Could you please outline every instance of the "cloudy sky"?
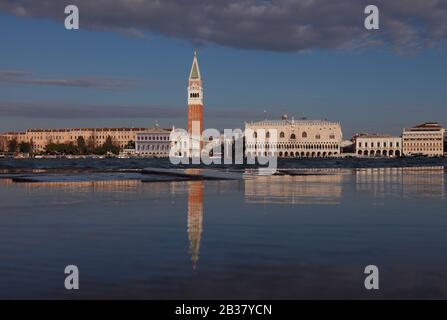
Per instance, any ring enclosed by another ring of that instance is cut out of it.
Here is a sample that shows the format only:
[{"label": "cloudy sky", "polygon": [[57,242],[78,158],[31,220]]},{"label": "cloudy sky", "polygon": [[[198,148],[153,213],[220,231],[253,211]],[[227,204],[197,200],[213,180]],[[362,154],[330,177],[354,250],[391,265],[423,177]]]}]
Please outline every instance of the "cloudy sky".
[{"label": "cloudy sky", "polygon": [[[341,0],[337,1],[327,0],[212,0],[69,0],[0,0],[0,131],[37,127],[120,126],[152,126],[157,119],[163,126],[186,126],[186,83],[194,47],[199,48],[199,60],[205,88],[205,127],[242,127],[243,121],[262,119],[266,110],[267,117],[274,118],[285,113],[296,117],[325,118],[342,122],[346,136],[359,131],[399,133],[403,127],[426,121],[439,121],[447,126],[447,0]],[[364,28],[364,9],[367,4],[376,4],[380,10],[380,30],[369,31]],[[75,3],[80,9],[80,30],[68,31],[64,28],[64,7]]]}]

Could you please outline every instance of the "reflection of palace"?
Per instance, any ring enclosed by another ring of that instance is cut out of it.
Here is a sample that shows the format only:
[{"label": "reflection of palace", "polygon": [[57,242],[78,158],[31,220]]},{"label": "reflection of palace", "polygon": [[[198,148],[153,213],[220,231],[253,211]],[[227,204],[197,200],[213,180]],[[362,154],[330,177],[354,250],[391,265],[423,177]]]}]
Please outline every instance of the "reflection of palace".
[{"label": "reflection of palace", "polygon": [[356,171],[356,187],[358,192],[367,192],[377,198],[382,198],[386,196],[392,196],[402,198],[424,197],[425,198],[445,198],[445,180],[444,182],[445,171],[443,166],[437,166],[435,167],[417,167],[395,168],[385,168],[363,169]]},{"label": "reflection of palace", "polygon": [[17,183],[12,181],[12,179],[0,179],[0,185],[9,186],[16,185],[24,188],[30,191],[37,192],[57,192],[57,191],[69,193],[94,193],[98,192],[111,193],[142,193],[149,194],[153,197],[164,197],[168,195],[173,197],[186,191],[182,182],[176,183],[168,183],[160,182],[144,183],[136,179],[110,180],[84,181],[55,181],[23,182]]},{"label": "reflection of palace", "polygon": [[190,244],[189,253],[190,251],[191,258],[193,265],[193,269],[195,270],[199,256],[200,244],[203,225],[203,181],[189,181],[188,184],[188,236]]},{"label": "reflection of palace", "polygon": [[342,193],[342,182],[343,176],[340,170],[338,173],[318,174],[287,176],[259,176],[245,181],[245,198],[247,202],[258,203],[298,204],[306,204],[304,205],[319,204],[325,205],[334,204],[339,204]]}]

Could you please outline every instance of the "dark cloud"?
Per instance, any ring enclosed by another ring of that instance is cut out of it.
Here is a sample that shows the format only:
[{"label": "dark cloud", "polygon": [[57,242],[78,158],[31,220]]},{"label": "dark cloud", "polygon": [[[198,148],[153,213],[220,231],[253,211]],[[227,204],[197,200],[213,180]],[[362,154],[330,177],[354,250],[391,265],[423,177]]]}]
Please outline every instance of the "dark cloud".
[{"label": "dark cloud", "polygon": [[[60,21],[64,20],[64,7],[68,4],[75,4],[79,6],[81,28],[115,31],[126,34],[141,36],[149,32],[188,40],[197,43],[215,43],[229,47],[278,51],[297,51],[313,49],[327,49],[354,48],[377,45],[383,45],[403,50],[407,48],[421,48],[438,44],[447,39],[447,1],[443,0],[292,0],[192,0],[109,0],[105,1],[77,0],[64,1],[58,0],[35,1],[23,0],[0,0],[0,10],[14,15],[47,18]],[[372,3],[379,7],[381,15],[381,29],[377,31],[366,31],[363,26],[365,6]]]},{"label": "dark cloud", "polygon": [[37,85],[60,86],[90,88],[109,90],[126,90],[134,87],[140,83],[140,80],[116,77],[86,77],[74,79],[53,79],[38,77],[36,77],[33,73],[29,72],[9,70],[0,70],[0,83],[25,84]]},{"label": "dark cloud", "polygon": [[[55,119],[90,119],[95,118],[99,119],[106,118],[126,119],[139,118],[182,118],[187,116],[186,108],[181,108],[161,106],[125,106],[111,105],[107,106],[101,105],[73,105],[62,103],[58,104],[50,103],[35,103],[13,102],[0,102],[0,117],[11,117],[30,118],[34,119],[38,118]],[[226,118],[240,118],[253,116],[252,112],[248,112],[232,109],[227,109],[223,110],[207,110],[207,116],[211,117]]]}]

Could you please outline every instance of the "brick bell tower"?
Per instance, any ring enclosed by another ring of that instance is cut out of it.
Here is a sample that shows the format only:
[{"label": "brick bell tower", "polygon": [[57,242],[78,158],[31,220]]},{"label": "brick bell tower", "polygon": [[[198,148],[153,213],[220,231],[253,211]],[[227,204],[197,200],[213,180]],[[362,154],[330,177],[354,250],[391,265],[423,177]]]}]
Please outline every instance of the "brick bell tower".
[{"label": "brick bell tower", "polygon": [[[192,144],[196,143],[200,151],[202,143],[201,142],[201,137],[203,130],[203,92],[202,83],[198,61],[197,56],[197,50],[195,50],[194,53],[193,61],[189,77],[188,86],[188,132],[192,138]],[[193,122],[198,122],[195,128],[193,128]]]}]

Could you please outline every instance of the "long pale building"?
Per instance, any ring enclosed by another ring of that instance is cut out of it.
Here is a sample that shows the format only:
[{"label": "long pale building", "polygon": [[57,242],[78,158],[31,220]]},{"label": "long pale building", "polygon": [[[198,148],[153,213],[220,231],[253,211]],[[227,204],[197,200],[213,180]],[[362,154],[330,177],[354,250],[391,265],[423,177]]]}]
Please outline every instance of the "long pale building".
[{"label": "long pale building", "polygon": [[[266,120],[255,122],[245,122],[245,129],[246,133],[245,142],[245,154],[252,157],[265,156],[312,158],[319,157],[330,157],[337,156],[341,153],[342,131],[340,122],[333,122],[325,120],[309,120],[305,119],[297,120],[292,119],[290,121],[287,116],[283,116],[281,120]],[[264,139],[260,136],[264,135]]]},{"label": "long pale building", "polygon": [[40,153],[45,151],[45,147],[50,143],[71,143],[76,145],[79,137],[83,137],[86,143],[86,144],[91,143],[96,147],[102,146],[108,137],[111,137],[114,144],[118,146],[122,151],[131,141],[135,142],[137,132],[145,131],[148,128],[66,128],[64,129],[29,129],[24,132],[8,132],[1,135],[0,140],[2,139],[3,151],[7,151],[7,145],[9,141],[16,139],[18,143],[24,142],[31,143],[34,153]]}]

